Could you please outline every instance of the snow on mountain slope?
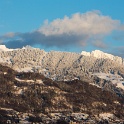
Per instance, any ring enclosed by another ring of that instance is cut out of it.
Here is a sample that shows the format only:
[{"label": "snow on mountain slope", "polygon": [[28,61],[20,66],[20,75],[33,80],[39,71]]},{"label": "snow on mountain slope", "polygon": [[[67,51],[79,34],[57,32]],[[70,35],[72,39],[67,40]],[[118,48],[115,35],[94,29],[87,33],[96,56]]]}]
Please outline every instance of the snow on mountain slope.
[{"label": "snow on mountain slope", "polygon": [[110,118],[114,118],[114,115],[110,113],[102,113],[98,115],[101,117],[99,118],[109,120]]},{"label": "snow on mountain slope", "polygon": [[115,60],[119,62],[120,63],[124,62],[123,61],[123,59],[121,57],[115,56],[111,54],[105,53],[99,50],[95,50],[95,51],[90,52],[92,53],[83,51],[80,53],[85,56],[89,56],[97,58],[101,58],[106,59]]},{"label": "snow on mountain slope", "polygon": [[90,56],[91,55],[90,52],[82,51],[81,54],[85,56]]},{"label": "snow on mountain slope", "polygon": [[[90,52],[82,51],[81,54],[82,55],[86,56],[90,56],[98,58],[102,58],[106,59],[117,60],[121,63],[123,62],[123,59],[121,57],[115,56],[111,54],[105,53],[99,50],[97,50]],[[0,45],[0,51],[7,51],[20,50],[18,49],[10,49],[8,48],[4,45]],[[38,48],[34,48],[30,46],[26,45],[28,46],[26,46],[21,49],[38,49]],[[39,50],[40,50],[41,49],[39,49]]]},{"label": "snow on mountain slope", "polygon": [[[10,49],[8,48],[4,45],[0,45],[0,51],[8,51],[19,50],[19,48],[14,49]],[[31,48],[36,49],[37,49],[39,48],[34,48],[28,45],[27,46],[23,46],[22,49],[33,49]]]},{"label": "snow on mountain slope", "polygon": [[0,51],[13,51],[13,49],[10,49],[8,48],[4,45],[0,45]]},{"label": "snow on mountain slope", "polygon": [[99,50],[96,50],[91,52],[91,56],[93,56],[97,58],[107,58],[113,60],[114,60],[114,56],[110,54],[106,53],[103,52]]},{"label": "snow on mountain slope", "polygon": [[124,90],[124,80],[121,76],[117,74],[103,73],[95,73],[92,75],[95,75],[102,79],[104,79],[108,81],[110,81],[114,84],[117,85],[115,86]]},{"label": "snow on mountain slope", "polygon": [[[98,50],[96,50],[90,53],[90,52],[81,51],[83,52],[80,54],[69,52],[63,52],[55,51],[45,52],[44,50],[36,49],[38,48],[33,48],[29,46],[24,47],[21,49],[16,49],[11,50],[7,48],[3,45],[1,45],[0,48],[5,51],[0,51],[0,63],[1,63],[10,67],[19,72],[37,72],[41,73],[47,77],[57,80],[71,80],[75,78],[85,79],[90,77],[92,73],[100,73],[98,72],[107,73],[111,72],[114,73],[119,73],[124,79],[124,64],[121,57],[119,57],[109,54],[103,52]],[[102,58],[104,59],[99,59]]]}]

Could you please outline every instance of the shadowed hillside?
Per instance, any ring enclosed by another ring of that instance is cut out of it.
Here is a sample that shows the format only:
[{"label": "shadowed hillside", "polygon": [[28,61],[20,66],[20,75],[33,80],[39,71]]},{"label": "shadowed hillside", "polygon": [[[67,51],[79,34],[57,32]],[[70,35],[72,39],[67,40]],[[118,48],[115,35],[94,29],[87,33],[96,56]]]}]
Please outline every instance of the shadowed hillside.
[{"label": "shadowed hillside", "polygon": [[[42,75],[38,73],[29,72],[27,73],[22,73],[16,72],[13,70],[5,66],[0,65],[0,123],[6,123],[9,119],[13,124],[14,122],[19,123],[24,123],[25,121],[32,122],[40,122],[47,123],[46,121],[47,119],[49,123],[57,123],[58,119],[60,119],[61,120],[64,115],[67,118],[63,120],[69,123],[70,120],[74,121],[74,119],[70,117],[72,113],[83,113],[88,114],[87,120],[92,120],[96,121],[93,123],[97,123],[99,120],[101,112],[102,113],[109,113],[113,114],[114,119],[118,118],[119,119],[123,119],[124,117],[124,102],[123,104],[124,99],[120,98],[115,94],[109,91],[107,91],[96,86],[90,84],[90,82],[83,81],[76,79],[77,80],[67,81],[54,81],[45,77]],[[53,117],[50,113],[61,113],[62,115],[57,119],[53,119]]]}]

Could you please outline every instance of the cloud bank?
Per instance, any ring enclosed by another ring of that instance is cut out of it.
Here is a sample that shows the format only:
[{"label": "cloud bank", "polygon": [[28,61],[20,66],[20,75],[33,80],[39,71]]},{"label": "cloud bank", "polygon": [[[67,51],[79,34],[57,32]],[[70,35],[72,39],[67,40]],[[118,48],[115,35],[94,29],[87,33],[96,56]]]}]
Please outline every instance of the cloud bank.
[{"label": "cloud bank", "polygon": [[82,14],[79,13],[73,14],[70,18],[66,16],[62,19],[57,19],[50,23],[46,20],[44,24],[39,30],[41,32],[47,36],[52,35],[60,35],[64,34],[73,35],[71,34],[80,35],[90,35],[88,36],[95,35],[105,35],[110,33],[114,30],[117,29],[120,24],[121,23],[117,20],[113,20],[108,16],[104,16],[98,11],[92,11],[94,12],[89,12]]},{"label": "cloud bank", "polygon": [[118,30],[121,26],[121,24],[119,20],[113,20],[111,17],[102,15],[99,11],[89,11],[91,12],[81,13],[83,14],[79,13],[74,14],[71,16],[70,17],[66,16],[62,19],[56,19],[51,22],[50,23],[47,19],[44,23],[40,28],[32,32],[22,33],[9,33],[4,35],[0,37],[0,41],[1,41],[6,45],[9,47],[13,48],[20,47],[27,45],[31,45],[32,46],[37,44],[42,45],[48,47],[53,47],[53,46],[57,47],[76,46],[80,46],[85,47],[83,46],[91,45],[100,48],[105,48],[108,46],[103,42],[103,38],[110,34],[115,30]]}]

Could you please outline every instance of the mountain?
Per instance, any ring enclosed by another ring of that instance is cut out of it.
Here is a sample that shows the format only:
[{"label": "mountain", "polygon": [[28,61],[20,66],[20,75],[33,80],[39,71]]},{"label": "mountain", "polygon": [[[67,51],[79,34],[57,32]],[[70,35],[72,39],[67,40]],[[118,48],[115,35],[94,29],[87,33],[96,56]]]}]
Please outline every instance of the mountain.
[{"label": "mountain", "polygon": [[124,116],[124,79],[124,59],[120,57],[116,56],[97,50],[91,52],[91,53],[83,51],[80,53],[53,51],[48,52],[41,50],[37,48],[33,48],[29,46],[24,47],[21,49],[8,49],[3,44],[0,48],[0,95],[0,119],[3,124],[9,119],[12,123],[16,123],[15,121],[23,123],[36,122],[41,122],[46,123],[47,120],[50,124],[53,123],[67,123],[70,121],[87,121],[94,124],[100,123],[104,123],[103,121],[107,120],[113,123],[115,120],[119,120],[121,123]]},{"label": "mountain", "polygon": [[55,124],[67,124],[75,122],[84,123],[96,124],[115,123],[119,123],[117,122],[123,123],[124,113],[124,103],[122,98],[118,97],[115,93],[102,89],[98,86],[92,85],[92,82],[75,79],[71,81],[54,81],[46,77],[39,73],[33,72],[19,72],[15,71],[8,67],[0,65],[0,124],[13,123],[18,123],[22,124],[27,123],[27,124],[32,123]]},{"label": "mountain", "polygon": [[[49,78],[53,80],[62,81],[69,81],[75,79],[79,79],[85,81],[89,80],[89,81],[93,82],[93,85],[96,85],[102,88],[107,88],[105,89],[109,90],[116,92],[119,96],[120,95],[124,96],[124,67],[124,59],[120,57],[116,56],[97,50],[90,52],[92,53],[84,52],[84,51],[80,54],[81,53],[62,52],[56,51],[44,52],[46,51],[42,50],[28,46],[26,46],[21,49],[5,50],[0,51],[0,63],[9,67],[19,72],[36,72],[40,73]],[[3,47],[7,49],[5,46]]]},{"label": "mountain", "polygon": [[0,45],[0,51],[13,51],[13,49],[10,49],[8,48],[4,45]]},{"label": "mountain", "polygon": [[82,51],[81,54],[85,56],[89,56],[92,57],[90,56],[98,58],[100,59],[100,58],[113,60],[114,61],[118,61],[120,65],[121,64],[124,64],[124,59],[120,57],[112,55],[112,54],[105,53],[99,50],[94,50],[96,51],[92,51],[90,54],[90,52]]}]

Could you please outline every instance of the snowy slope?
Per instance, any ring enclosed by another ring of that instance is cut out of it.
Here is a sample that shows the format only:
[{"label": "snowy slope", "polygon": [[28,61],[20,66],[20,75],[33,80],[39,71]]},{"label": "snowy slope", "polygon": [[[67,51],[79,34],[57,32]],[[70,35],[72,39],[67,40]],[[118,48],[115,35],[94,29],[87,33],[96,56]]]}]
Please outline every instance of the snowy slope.
[{"label": "snowy slope", "polygon": [[95,75],[102,79],[104,79],[108,81],[110,81],[114,84],[117,85],[115,86],[124,90],[124,80],[121,76],[117,74],[103,73],[95,73],[92,75]]},{"label": "snowy slope", "polygon": [[82,50],[81,55],[94,57],[97,58],[99,58],[100,60],[100,58],[113,60],[114,62],[114,60],[119,62],[121,65],[123,62],[123,58],[116,56],[115,56],[111,54],[105,53],[99,50],[95,50],[95,51],[90,52],[92,53],[84,51],[83,52]]},{"label": "snowy slope", "polygon": [[[82,79],[90,78],[91,74],[94,73],[98,73],[100,72],[105,73],[104,76],[105,80],[107,78],[109,72],[115,73],[119,73],[124,79],[124,66],[123,59],[120,57],[116,56],[97,50],[91,52],[82,51],[82,53],[80,54],[68,52],[64,52],[54,51],[46,52],[42,50],[28,46],[24,47],[21,49],[9,49],[4,45],[0,45],[0,63],[1,63],[10,67],[19,72],[37,72],[41,73],[47,77],[48,77],[54,80],[71,80],[76,78],[81,80]],[[121,83],[117,83],[118,80],[110,79],[107,80],[111,80],[114,84],[117,84],[117,87],[122,87],[123,89],[123,82],[119,79]]]},{"label": "snowy slope", "polygon": [[10,49],[8,48],[4,45],[0,45],[0,51],[13,51],[13,49]]}]

